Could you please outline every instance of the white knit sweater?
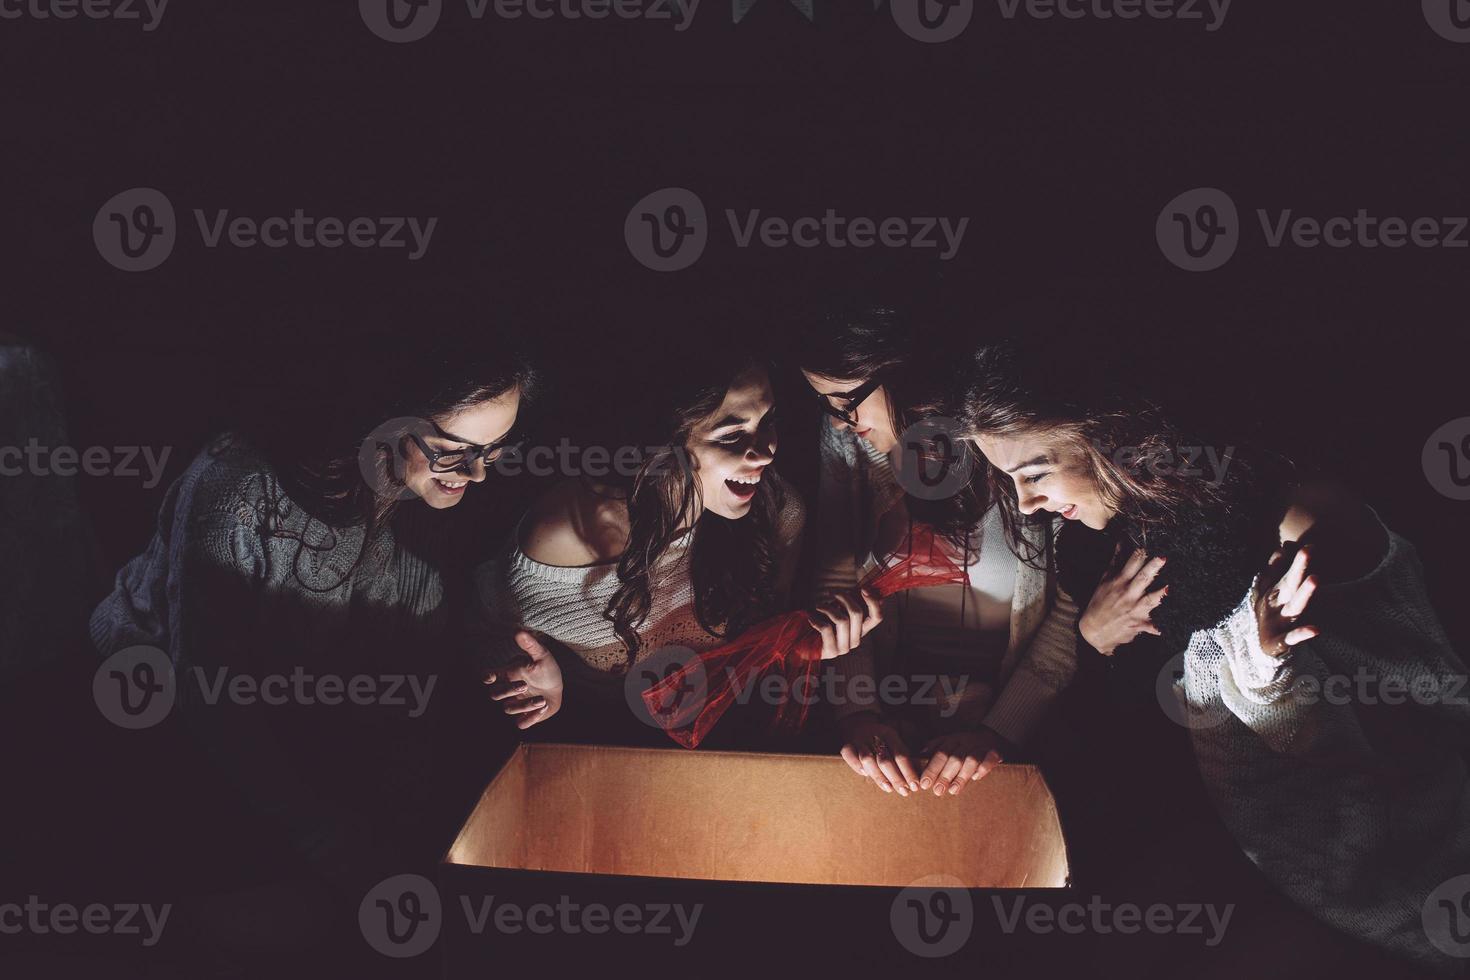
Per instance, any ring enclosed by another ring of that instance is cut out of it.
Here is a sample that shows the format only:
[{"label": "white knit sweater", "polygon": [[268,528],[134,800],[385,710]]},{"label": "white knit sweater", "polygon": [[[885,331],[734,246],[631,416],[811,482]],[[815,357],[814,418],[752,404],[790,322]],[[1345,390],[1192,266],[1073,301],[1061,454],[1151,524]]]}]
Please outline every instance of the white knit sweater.
[{"label": "white knit sweater", "polygon": [[[987,726],[1014,743],[1022,743],[1036,727],[1048,708],[1076,673],[1076,603],[1056,586],[1054,561],[1041,568],[1010,555],[1016,578],[1012,598],[1009,642],[996,685],[968,684],[963,694],[935,706],[950,728]],[[832,589],[855,586],[863,564],[870,560],[879,521],[903,496],[887,456],[847,430],[835,428],[823,420],[820,441],[821,465],[818,510],[815,516],[817,571],[812,584],[812,598],[819,599]],[[860,675],[873,676],[878,668],[874,654],[895,650],[900,638],[892,636],[892,622],[885,621],[853,652],[834,661],[833,669],[846,686]],[[853,697],[833,707],[838,717],[866,709]],[[1027,535],[1032,546],[1042,547],[1039,530]]]},{"label": "white knit sweater", "polygon": [[1193,745],[1204,780],[1223,819],[1247,854],[1285,894],[1336,928],[1449,973],[1465,965],[1430,944],[1422,916],[1429,895],[1441,882],[1470,872],[1470,783],[1462,753],[1470,737],[1470,691],[1463,687],[1467,667],[1454,653],[1428,601],[1417,556],[1409,542],[1388,531],[1389,548],[1374,571],[1356,581],[1319,587],[1307,615],[1322,633],[1277,659],[1262,652],[1250,595],[1221,626],[1193,634],[1185,657],[1182,691],[1189,703]]}]

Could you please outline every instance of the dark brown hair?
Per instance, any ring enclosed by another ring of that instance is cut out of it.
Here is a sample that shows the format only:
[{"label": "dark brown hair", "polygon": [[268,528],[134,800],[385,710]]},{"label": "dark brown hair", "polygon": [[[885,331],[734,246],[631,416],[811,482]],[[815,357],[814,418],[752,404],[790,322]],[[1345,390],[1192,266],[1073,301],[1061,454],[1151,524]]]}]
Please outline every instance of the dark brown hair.
[{"label": "dark brown hair", "polygon": [[711,357],[707,353],[682,356],[677,367],[643,385],[630,386],[643,394],[623,407],[638,422],[622,427],[641,446],[653,449],[618,493],[628,502],[629,538],[617,565],[619,586],[604,610],[633,663],[640,645],[637,632],[647,619],[659,583],[660,564],[675,542],[692,526],[688,555],[697,622],[712,636],[733,636],[775,610],[777,569],[780,560],[779,521],[786,496],[772,466],[758,485],[749,513],[740,520],[730,520],[702,508],[701,489],[685,447],[694,429],[718,409],[733,381],[751,369],[769,373],[764,362],[750,354]]},{"label": "dark brown hair", "polygon": [[[948,416],[962,376],[955,372],[953,360],[935,332],[926,331],[893,307],[864,304],[838,307],[811,316],[798,328],[792,357],[799,368],[824,377],[861,383],[878,377],[887,393],[892,430],[900,439],[916,422]],[[906,502],[912,519],[929,525],[959,548],[968,549],[970,537],[987,507],[988,495],[982,470],[977,469],[975,476],[955,493],[934,501],[909,495]],[[952,448],[928,440],[917,449],[921,454],[938,456],[952,451],[973,452],[962,440],[954,439]]]}]

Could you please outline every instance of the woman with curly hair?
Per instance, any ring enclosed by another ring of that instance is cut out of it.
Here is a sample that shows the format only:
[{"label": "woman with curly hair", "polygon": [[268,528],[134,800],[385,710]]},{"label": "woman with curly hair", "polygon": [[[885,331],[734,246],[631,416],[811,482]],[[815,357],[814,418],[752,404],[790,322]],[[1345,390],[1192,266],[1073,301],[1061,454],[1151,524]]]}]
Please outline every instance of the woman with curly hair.
[{"label": "woman with curly hair", "polygon": [[[621,390],[609,415],[620,434],[613,438],[639,456],[624,469],[567,478],[538,499],[523,518],[504,555],[482,567],[476,579],[486,625],[513,634],[519,650],[498,674],[492,694],[523,730],[552,718],[566,701],[564,717],[543,734],[600,741],[643,741],[655,730],[637,719],[625,699],[627,674],[669,648],[701,652],[734,638],[750,626],[786,608],[804,520],[804,503],[773,467],[777,446],[775,398],[768,370],[758,357],[722,350],[684,353],[640,367],[641,373]],[[823,657],[836,657],[849,650],[848,615],[812,610],[812,624],[823,633]],[[606,454],[624,459],[626,449]],[[656,659],[651,670],[669,666]]]}]

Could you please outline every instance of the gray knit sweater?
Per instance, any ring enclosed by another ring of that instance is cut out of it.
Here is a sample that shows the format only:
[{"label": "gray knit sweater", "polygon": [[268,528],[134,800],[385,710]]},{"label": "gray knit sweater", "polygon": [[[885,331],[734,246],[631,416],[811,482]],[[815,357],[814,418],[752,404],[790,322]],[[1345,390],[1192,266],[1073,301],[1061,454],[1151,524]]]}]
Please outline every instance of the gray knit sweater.
[{"label": "gray knit sweater", "polygon": [[1422,917],[1432,890],[1452,877],[1470,873],[1470,786],[1463,751],[1470,736],[1470,690],[1465,689],[1466,664],[1454,653],[1428,601],[1417,556],[1408,542],[1389,531],[1387,551],[1374,571],[1355,581],[1320,587],[1307,614],[1323,632],[1277,659],[1263,653],[1249,594],[1222,626],[1194,633],[1185,655],[1182,692],[1187,699],[1193,744],[1204,780],[1223,819],[1249,857],[1286,895],[1336,928],[1449,973],[1465,965],[1432,945]]},{"label": "gray knit sweater", "polygon": [[445,647],[441,629],[447,619],[438,553],[425,526],[444,522],[416,501],[405,504],[393,526],[364,549],[364,528],[330,528],[290,499],[265,459],[239,443],[223,440],[200,454],[164,496],[156,533],[145,551],[119,570],[113,591],[91,613],[91,638],[102,657],[139,644],[164,650],[174,664],[178,698],[175,709],[260,815],[283,830],[301,853],[329,873],[349,857],[375,848],[361,800],[388,796],[405,802],[421,788],[413,766],[394,759],[409,751],[404,734],[417,739],[426,724],[397,707],[289,703],[274,707],[205,694],[219,678],[245,677],[257,683],[302,669],[311,678],[409,675],[428,681],[445,666],[432,658]]}]

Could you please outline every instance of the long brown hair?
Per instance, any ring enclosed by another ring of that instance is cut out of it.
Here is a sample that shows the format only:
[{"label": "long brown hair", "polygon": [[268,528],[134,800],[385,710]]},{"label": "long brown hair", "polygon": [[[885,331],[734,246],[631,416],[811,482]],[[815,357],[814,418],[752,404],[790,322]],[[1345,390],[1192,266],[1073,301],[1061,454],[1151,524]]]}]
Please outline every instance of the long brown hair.
[{"label": "long brown hair", "polygon": [[678,367],[641,389],[644,397],[624,410],[644,417],[630,428],[638,444],[650,450],[620,492],[628,507],[629,538],[617,564],[619,586],[604,609],[633,663],[641,643],[637,632],[650,614],[664,556],[692,526],[688,557],[697,621],[712,636],[733,636],[775,610],[777,569],[780,559],[778,535],[785,494],[772,466],[758,485],[749,513],[741,520],[730,520],[703,509],[700,485],[685,447],[694,428],[718,409],[734,379],[752,369],[769,372],[764,362],[749,353],[729,358],[690,354],[680,359]]},{"label": "long brown hair", "polygon": [[[1286,492],[1295,474],[1291,461],[1253,445],[1224,447],[1229,459],[1216,480],[1185,472],[1177,463],[1182,446],[1208,446],[1208,441],[1180,427],[1158,406],[1123,388],[1124,362],[1104,356],[1049,355],[1037,345],[1013,342],[982,347],[974,356],[959,419],[972,434],[1043,436],[1084,464],[1099,494],[1115,514],[1106,531],[1119,544],[1171,559],[1154,584],[1171,586],[1169,596],[1152,617],[1167,638],[1181,639],[1193,630],[1214,625],[1233,608],[1275,546]],[[993,496],[999,502],[1009,535],[1015,541],[1028,525],[1051,524],[1052,514],[1022,515],[1013,480],[984,463]]]}]

